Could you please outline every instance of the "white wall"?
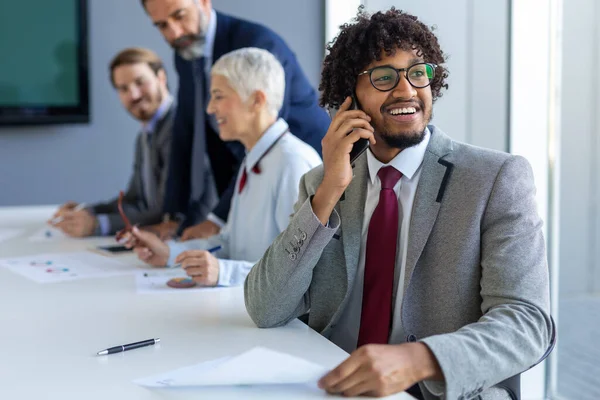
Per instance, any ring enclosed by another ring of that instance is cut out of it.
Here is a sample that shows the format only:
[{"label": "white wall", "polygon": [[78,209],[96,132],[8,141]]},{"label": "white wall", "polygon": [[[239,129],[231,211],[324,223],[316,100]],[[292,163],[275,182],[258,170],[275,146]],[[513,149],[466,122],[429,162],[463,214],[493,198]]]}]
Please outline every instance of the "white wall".
[{"label": "white wall", "polygon": [[600,19],[600,6],[596,0],[568,0],[564,6],[563,73],[562,153],[561,185],[561,238],[560,247],[561,253],[559,278],[561,299],[580,295],[600,292],[600,172],[600,164],[598,160],[600,152],[599,98],[600,82],[599,72],[600,66],[599,52],[600,42],[598,23]]},{"label": "white wall", "polygon": [[[553,169],[561,164],[556,151],[560,145],[560,131],[557,118],[560,112],[560,90],[561,44],[559,0],[533,0],[527,1],[513,0],[511,7],[511,65],[510,152],[526,157],[532,166],[537,192],[538,211],[544,222],[544,234],[548,248],[549,264],[553,269],[557,261],[557,245],[555,225],[559,223],[556,203],[561,200],[553,193],[553,185],[560,183]],[[522,374],[522,395],[525,400],[543,400],[545,395],[546,371],[547,361]],[[553,287],[552,294],[557,294]],[[554,313],[555,320],[558,314]]]},{"label": "white wall", "polygon": [[354,18],[360,5],[363,3],[363,0],[325,0],[325,35],[326,43],[330,42],[338,35],[340,26],[348,22]]}]

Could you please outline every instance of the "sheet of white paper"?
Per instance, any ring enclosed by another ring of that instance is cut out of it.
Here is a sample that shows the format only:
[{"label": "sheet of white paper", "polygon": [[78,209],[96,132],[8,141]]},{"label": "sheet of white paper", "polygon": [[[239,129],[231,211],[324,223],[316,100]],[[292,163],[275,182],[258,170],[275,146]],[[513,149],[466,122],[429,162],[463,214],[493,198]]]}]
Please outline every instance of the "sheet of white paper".
[{"label": "sheet of white paper", "polygon": [[75,253],[64,253],[42,254],[33,256],[5,259],[0,259],[0,266],[4,266],[14,272],[39,283],[49,283],[91,278],[106,277],[110,276],[131,274],[138,270],[136,267],[131,265],[125,264],[112,258],[106,257],[90,252],[79,252]]},{"label": "sheet of white paper", "polygon": [[0,228],[0,242],[2,242],[13,238],[18,236],[22,234],[24,230],[23,229],[13,228]]},{"label": "sheet of white paper", "polygon": [[173,278],[183,277],[183,278],[187,277],[186,273],[180,268],[175,268],[171,269],[160,269],[137,271],[135,276],[136,288],[137,293],[142,294],[175,293],[173,292],[183,293],[187,293],[191,291],[202,291],[219,289],[219,287],[213,288],[211,287],[195,286],[191,288],[173,288],[167,285],[167,281]]},{"label": "sheet of white paper", "polygon": [[212,371],[220,365],[232,358],[230,357],[224,357],[218,359],[205,362],[195,365],[181,368],[165,373],[145,378],[138,379],[133,382],[139,385],[147,387],[161,387],[182,386],[178,384],[180,380],[188,380],[193,379],[196,375]]},{"label": "sheet of white paper", "polygon": [[28,240],[32,242],[56,241],[68,239],[70,238],[59,229],[48,225],[40,229],[30,236]]},{"label": "sheet of white paper", "polygon": [[255,347],[237,356],[223,358],[179,369],[169,372],[145,378],[134,380],[136,384],[147,387],[177,387],[210,386],[266,385],[279,384],[315,384],[328,370],[321,366],[297,357],[265,348]]}]

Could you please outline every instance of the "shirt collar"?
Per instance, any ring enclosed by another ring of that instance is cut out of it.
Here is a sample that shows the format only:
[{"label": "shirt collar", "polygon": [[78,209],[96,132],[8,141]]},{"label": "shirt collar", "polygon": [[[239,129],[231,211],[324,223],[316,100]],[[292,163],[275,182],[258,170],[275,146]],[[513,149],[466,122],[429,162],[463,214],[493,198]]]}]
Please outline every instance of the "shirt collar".
[{"label": "shirt collar", "polygon": [[213,52],[215,40],[217,27],[217,16],[215,10],[211,8],[211,12],[206,34],[205,39],[204,55],[206,59],[211,59]]},{"label": "shirt collar", "polygon": [[172,95],[168,94],[163,99],[159,107],[155,113],[149,121],[143,124],[142,129],[144,132],[151,133],[155,130],[157,122],[162,119],[165,114],[170,107],[173,101]]},{"label": "shirt collar", "polygon": [[412,178],[422,163],[424,158],[425,153],[430,137],[430,132],[428,128],[425,128],[425,135],[423,140],[418,145],[406,148],[402,151],[387,164],[382,163],[374,156],[369,148],[367,152],[367,157],[368,167],[371,183],[375,184],[379,169],[385,166],[392,166],[409,179],[413,179]]},{"label": "shirt collar", "polygon": [[245,169],[249,173],[255,165],[271,147],[276,140],[285,132],[289,129],[287,122],[281,118],[276,121],[270,126],[260,138],[254,147],[246,155]]}]

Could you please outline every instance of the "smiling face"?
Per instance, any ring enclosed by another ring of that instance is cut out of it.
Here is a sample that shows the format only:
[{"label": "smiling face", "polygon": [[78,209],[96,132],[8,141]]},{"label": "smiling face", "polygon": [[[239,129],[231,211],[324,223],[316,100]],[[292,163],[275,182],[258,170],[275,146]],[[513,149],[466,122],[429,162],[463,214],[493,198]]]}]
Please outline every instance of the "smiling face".
[{"label": "smiling face", "polygon": [[236,91],[232,88],[227,79],[223,75],[213,74],[211,77],[211,95],[207,110],[208,114],[214,115],[219,127],[219,135],[223,141],[244,140],[248,133],[248,129],[254,125],[256,117],[256,113],[251,105],[251,97],[245,103]]},{"label": "smiling face", "polygon": [[130,113],[135,118],[143,122],[149,121],[159,108],[163,99],[168,93],[166,75],[162,69],[155,73],[147,63],[136,63],[134,64],[126,64],[116,67],[113,72],[113,81],[123,105]]},{"label": "smiling face", "polygon": [[[390,148],[396,148],[403,149],[418,144],[423,140],[425,129],[432,117],[432,106],[433,102],[431,88],[427,87],[418,89],[412,86],[406,78],[406,73],[402,70],[397,86],[392,90],[383,92],[372,86],[368,73],[357,77],[356,95],[361,107],[371,118],[371,123],[374,128],[377,142],[376,146],[384,145]],[[388,65],[398,69],[407,68],[417,63],[426,61],[417,55],[417,51],[396,50],[395,54],[388,56],[384,54],[381,60],[376,60],[367,66],[365,70],[380,66]],[[378,79],[374,74],[373,78]]]}]

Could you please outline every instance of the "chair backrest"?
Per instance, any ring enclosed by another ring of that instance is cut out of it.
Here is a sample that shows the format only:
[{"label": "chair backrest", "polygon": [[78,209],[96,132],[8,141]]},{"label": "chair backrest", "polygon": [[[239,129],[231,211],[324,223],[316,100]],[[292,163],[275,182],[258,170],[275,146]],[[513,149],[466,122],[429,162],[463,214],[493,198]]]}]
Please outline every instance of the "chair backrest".
[{"label": "chair backrest", "polygon": [[[501,382],[496,386],[506,390],[509,394],[512,400],[521,400],[520,385],[520,373]],[[533,365],[529,368],[522,372],[525,372],[530,369],[537,365],[546,359],[553,350],[556,344],[557,336],[555,322],[551,315],[550,317],[551,321],[552,333],[550,343],[548,348],[542,357]]]}]

